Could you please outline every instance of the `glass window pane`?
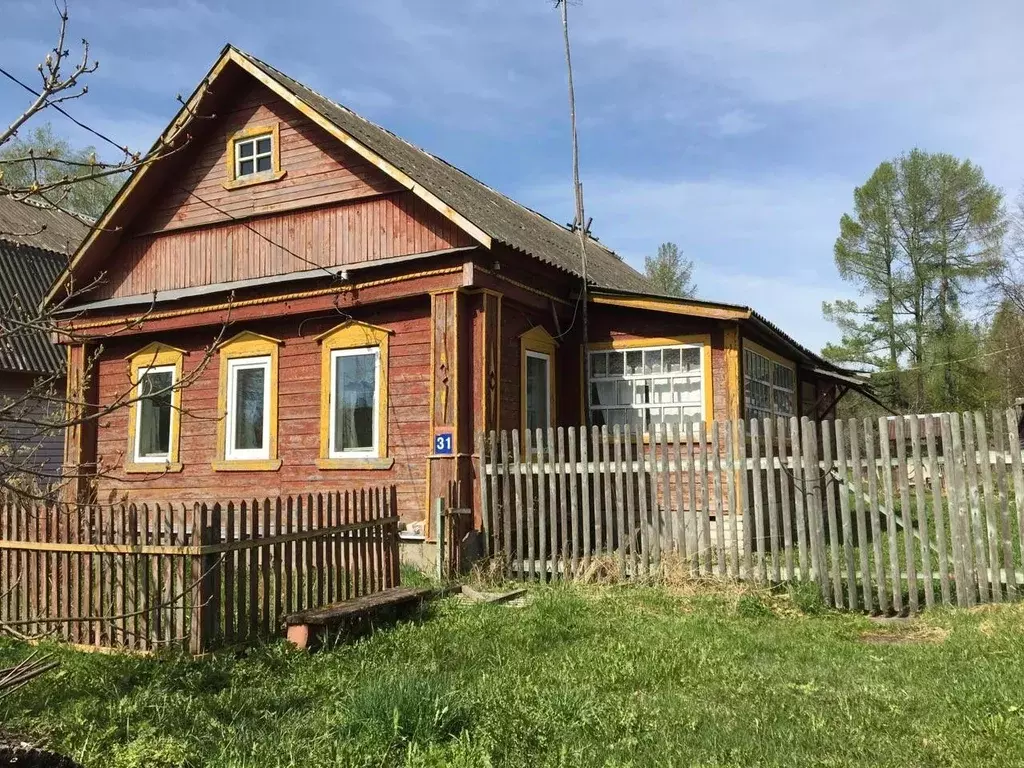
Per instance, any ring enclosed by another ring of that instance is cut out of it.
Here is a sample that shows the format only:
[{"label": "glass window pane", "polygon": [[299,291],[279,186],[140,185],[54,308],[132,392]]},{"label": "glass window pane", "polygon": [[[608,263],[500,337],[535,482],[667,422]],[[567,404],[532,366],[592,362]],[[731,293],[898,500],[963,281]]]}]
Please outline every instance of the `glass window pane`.
[{"label": "glass window pane", "polygon": [[238,156],[243,158],[252,156],[253,154],[254,146],[251,140],[237,143]]},{"label": "glass window pane", "polygon": [[672,391],[670,379],[658,379],[654,381],[652,389],[652,402],[657,403],[667,403],[672,402]]},{"label": "glass window pane", "polygon": [[659,373],[662,371],[661,350],[646,350],[643,353],[644,367],[644,373]]},{"label": "glass window pane", "polygon": [[253,168],[254,168],[252,160],[243,160],[239,165],[239,175],[242,176],[249,175],[254,172]]},{"label": "glass window pane", "polygon": [[592,394],[592,405],[611,405],[615,404],[616,390],[617,383],[613,381],[599,381],[593,383],[591,388]]},{"label": "glass window pane", "polygon": [[375,391],[376,353],[341,355],[335,358],[334,445],[335,451],[369,451],[373,449],[376,414]]},{"label": "glass window pane", "polygon": [[631,374],[638,374],[642,373],[643,352],[636,350],[638,351],[626,351],[626,373]]},{"label": "glass window pane", "polygon": [[664,371],[670,373],[675,373],[680,371],[681,367],[681,351],[678,347],[664,350],[663,361],[664,359]]},{"label": "glass window pane", "polygon": [[650,403],[650,380],[645,379],[639,381],[633,382],[633,398],[632,402],[636,405]]},{"label": "glass window pane", "polygon": [[266,384],[265,377],[266,371],[264,367],[248,367],[235,369],[233,414],[234,422],[233,446],[235,450],[259,450],[264,447],[265,389]]},{"label": "glass window pane", "polygon": [[527,356],[526,383],[527,387],[526,398],[526,425],[528,429],[546,428],[550,425],[549,414],[548,359],[534,356]]},{"label": "glass window pane", "polygon": [[271,151],[271,137],[264,137],[257,140],[256,145],[256,152],[260,154],[265,154]]},{"label": "glass window pane", "polygon": [[259,172],[266,172],[272,170],[272,162],[270,156],[262,156],[257,159],[256,164],[256,170]]},{"label": "glass window pane", "polygon": [[170,370],[144,373],[140,379],[139,390],[138,451],[140,457],[157,457],[169,455],[172,394],[169,389],[173,384],[173,374]]},{"label": "glass window pane", "polygon": [[624,373],[623,356],[623,352],[613,352],[608,354],[608,375],[613,376],[621,375]]},{"label": "glass window pane", "polygon": [[607,372],[607,357],[606,353],[592,353],[590,358],[591,360],[591,369],[590,374],[594,377],[605,376]]},{"label": "glass window pane", "polygon": [[678,379],[673,382],[673,401],[679,403],[700,403],[701,399],[701,390],[700,381],[696,379]]},{"label": "glass window pane", "polygon": [[620,405],[627,405],[632,403],[633,399],[632,384],[627,381],[618,381],[616,383],[617,397],[615,402]]},{"label": "glass window pane", "polygon": [[701,350],[697,347],[689,347],[681,350],[682,362],[682,370],[689,372],[697,372],[700,370],[701,356]]}]

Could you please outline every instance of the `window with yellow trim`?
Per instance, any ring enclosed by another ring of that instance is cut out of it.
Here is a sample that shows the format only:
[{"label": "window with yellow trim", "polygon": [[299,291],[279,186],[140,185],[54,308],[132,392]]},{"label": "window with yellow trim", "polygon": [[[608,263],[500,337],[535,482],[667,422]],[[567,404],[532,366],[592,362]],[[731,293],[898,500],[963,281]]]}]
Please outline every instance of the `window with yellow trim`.
[{"label": "window with yellow trim", "polygon": [[520,336],[521,346],[521,430],[547,429],[555,424],[555,352],[558,344],[551,335],[541,326],[536,326]]},{"label": "window with yellow trim", "polygon": [[126,470],[130,472],[160,472],[180,470],[179,453],[182,373],[184,350],[153,342],[128,358],[132,386],[129,411],[129,443]]},{"label": "window with yellow trim", "polygon": [[284,176],[280,161],[280,135],[278,123],[268,125],[249,127],[232,135],[228,142],[227,151],[227,172],[228,180],[224,186],[231,187],[276,180]]},{"label": "window with yellow trim", "polygon": [[792,365],[773,359],[750,348],[748,341],[744,344],[744,395],[746,418],[790,417],[796,414],[796,376],[795,369]]},{"label": "window with yellow trim", "polygon": [[321,426],[319,467],[323,469],[376,469],[390,467],[393,463],[387,454],[388,432],[388,343],[391,332],[387,329],[356,321],[349,321],[330,330],[318,338],[322,348],[321,383]]},{"label": "window with yellow trim", "polygon": [[278,352],[281,341],[251,332],[242,332],[218,347],[220,362],[218,442],[216,458],[213,465],[215,470],[274,470],[280,467],[277,450]]},{"label": "window with yellow trim", "polygon": [[592,423],[598,426],[629,425],[649,434],[654,424],[669,424],[674,427],[689,422],[698,423],[705,420],[705,380],[703,343],[680,343],[594,351],[590,352],[590,376]]}]

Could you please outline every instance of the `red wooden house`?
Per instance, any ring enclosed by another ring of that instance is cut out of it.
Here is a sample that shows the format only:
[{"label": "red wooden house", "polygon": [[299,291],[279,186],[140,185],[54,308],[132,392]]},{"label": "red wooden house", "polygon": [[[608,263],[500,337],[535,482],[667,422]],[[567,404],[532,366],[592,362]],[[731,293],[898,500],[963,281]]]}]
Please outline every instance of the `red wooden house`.
[{"label": "red wooden house", "polygon": [[[85,375],[92,345],[76,343],[70,351],[71,381],[85,383],[84,400],[93,407],[127,395],[141,400],[68,437],[67,461],[95,469],[95,480],[77,489],[102,499],[222,499],[297,493],[395,482],[402,517],[415,531],[426,518],[430,499],[443,496],[463,505],[473,504],[474,436],[480,430],[580,424],[584,418],[577,234],[516,203],[459,170],[311,90],[248,54],[228,46],[167,131],[181,150],[135,174],[74,256],[69,272],[51,294],[101,278],[64,320],[103,347],[94,376]],[[592,420],[598,424],[721,419],[764,414],[826,416],[841,393],[858,381],[803,347],[748,307],[650,295],[643,277],[596,240],[588,247]]]}]

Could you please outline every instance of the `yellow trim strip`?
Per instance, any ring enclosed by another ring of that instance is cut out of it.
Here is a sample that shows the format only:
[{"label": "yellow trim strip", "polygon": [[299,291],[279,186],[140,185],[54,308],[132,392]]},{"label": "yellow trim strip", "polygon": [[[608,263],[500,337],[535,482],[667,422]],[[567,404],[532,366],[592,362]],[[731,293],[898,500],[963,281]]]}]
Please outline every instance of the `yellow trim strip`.
[{"label": "yellow trim strip", "polygon": [[744,350],[748,347],[754,352],[769,360],[773,361],[791,370],[796,373],[797,367],[795,362],[779,355],[749,339],[744,337],[742,341]]},{"label": "yellow trim strip", "polygon": [[617,297],[598,295],[593,295],[590,299],[593,303],[625,307],[716,319],[735,320],[745,320],[751,318],[751,312],[747,310],[741,310],[721,308],[713,308],[683,300],[657,299],[635,297]]}]

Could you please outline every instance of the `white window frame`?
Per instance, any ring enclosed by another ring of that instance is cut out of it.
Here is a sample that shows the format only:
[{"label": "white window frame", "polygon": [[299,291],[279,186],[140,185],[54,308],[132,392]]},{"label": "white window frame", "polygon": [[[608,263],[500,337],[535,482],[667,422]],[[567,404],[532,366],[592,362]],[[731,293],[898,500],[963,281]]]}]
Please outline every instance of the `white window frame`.
[{"label": "white window frame", "polygon": [[[254,136],[236,139],[234,141],[235,169],[235,179],[241,179],[274,172],[274,133],[269,131]],[[261,153],[257,152],[257,142],[267,138],[270,142],[270,150]],[[270,158],[271,167],[267,170],[258,171],[258,160],[262,158]],[[242,174],[241,169],[242,162],[251,160],[253,164],[253,173]],[[240,153],[240,149],[247,144],[252,144],[253,154],[243,158]]]},{"label": "white window frame", "polygon": [[[546,366],[545,387],[545,397],[544,401],[546,405],[547,418],[547,422],[543,427],[545,430],[553,426],[552,401],[552,355],[548,353],[533,351],[528,349],[526,352],[526,359],[534,358],[544,361]],[[529,402],[528,388],[523,394],[524,400],[524,412]],[[529,385],[529,377],[527,373],[525,377],[527,388]],[[526,417],[524,413],[524,421]]]},{"label": "white window frame", "polygon": [[[225,433],[225,460],[265,460],[270,458],[270,426],[271,356],[259,356],[257,357],[235,358],[228,360],[227,369],[228,382]],[[262,448],[256,449],[240,449],[235,447],[236,431],[235,432],[237,410],[236,403],[236,372],[248,369],[262,369],[264,373]]]},{"label": "white window frame", "polygon": [[[681,342],[672,344],[654,344],[647,346],[633,346],[614,349],[588,349],[588,354],[614,353],[624,356],[631,352],[645,352],[678,349],[698,349],[700,392],[700,410],[699,421],[703,422],[707,420],[706,408],[709,371],[705,369],[704,342]],[[592,387],[596,382],[607,381],[625,381],[629,382],[648,379],[667,379],[680,378],[682,374],[665,372],[653,373],[625,373],[625,359],[623,373],[612,376],[608,375],[595,377],[592,368],[588,386]],[[612,404],[606,405],[591,405],[591,419],[595,413],[618,409],[636,410],[642,408],[648,412],[653,408],[678,407],[680,411],[680,420],[676,428],[681,430],[685,424],[682,420],[683,403],[639,404],[632,403],[627,405]],[[645,416],[644,435],[649,436],[651,426]],[[606,425],[609,420],[605,417]]]},{"label": "white window frame", "polygon": [[143,379],[150,374],[171,373],[171,387],[170,392],[172,407],[172,412],[169,416],[170,422],[168,426],[171,442],[175,437],[170,431],[173,426],[174,387],[177,383],[176,375],[177,370],[174,364],[154,366],[140,367],[137,374],[135,413],[135,443],[133,447],[134,461],[138,463],[154,463],[165,464],[170,461],[172,447],[169,443],[168,453],[143,456],[140,451],[142,432],[142,406],[144,398],[140,397]]},{"label": "white window frame", "polygon": [[[762,354],[756,350],[745,346],[743,350],[744,359],[743,364],[744,420],[769,418],[773,419],[781,417],[788,418],[798,415],[798,391],[799,385],[795,369],[791,366]],[[767,384],[769,388],[769,415],[759,409],[754,413],[747,395],[747,383],[751,380],[747,355],[755,356],[768,364],[769,378],[767,382],[758,382],[760,384]],[[787,414],[777,413],[775,403],[775,395],[776,391],[789,393],[793,407],[793,412]],[[775,384],[775,367],[781,368],[789,372],[793,378],[793,387],[789,389]]]},{"label": "white window frame", "polygon": [[[358,458],[373,458],[378,456],[380,437],[379,432],[381,369],[380,346],[369,346],[367,347],[345,348],[331,350],[330,357],[329,422],[328,445],[328,458],[335,459]],[[372,427],[372,444],[369,448],[361,450],[340,450],[335,446],[336,430],[337,361],[340,357],[367,355],[372,354],[374,358],[374,393]]]}]

